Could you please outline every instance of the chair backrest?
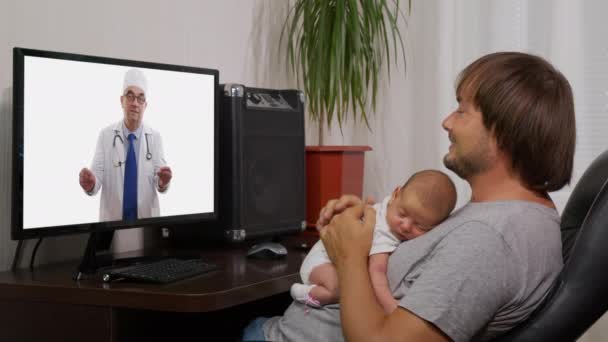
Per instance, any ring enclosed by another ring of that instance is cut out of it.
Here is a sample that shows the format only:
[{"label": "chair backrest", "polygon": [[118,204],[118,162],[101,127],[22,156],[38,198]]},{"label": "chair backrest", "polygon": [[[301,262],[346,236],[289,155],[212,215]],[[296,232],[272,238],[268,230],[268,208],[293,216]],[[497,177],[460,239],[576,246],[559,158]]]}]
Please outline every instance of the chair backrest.
[{"label": "chair backrest", "polygon": [[564,261],[565,265],[544,302],[526,321],[498,339],[501,342],[575,341],[598,319],[608,310],[608,236],[608,151],[605,151],[589,166],[575,187],[562,214],[561,225]]}]

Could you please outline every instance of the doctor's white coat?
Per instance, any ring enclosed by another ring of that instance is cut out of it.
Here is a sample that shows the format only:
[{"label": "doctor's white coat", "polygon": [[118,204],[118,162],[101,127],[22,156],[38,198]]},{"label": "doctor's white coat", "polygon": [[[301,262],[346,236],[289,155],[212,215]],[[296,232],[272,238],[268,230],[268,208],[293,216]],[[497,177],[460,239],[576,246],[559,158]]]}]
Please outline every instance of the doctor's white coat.
[{"label": "doctor's white coat", "polygon": [[[126,141],[123,136],[123,123],[121,121],[104,128],[99,135],[91,168],[97,180],[92,191],[86,194],[93,196],[101,189],[100,213],[100,221],[111,221],[122,220],[124,182],[125,162],[126,158],[125,147],[122,141],[115,137],[117,133]],[[158,178],[157,173],[160,167],[166,165],[161,137],[159,133],[142,123],[142,133],[140,138],[137,164],[138,184],[137,190],[138,218],[156,217],[160,215],[158,196]],[[146,135],[148,140],[149,151],[152,157],[149,161],[146,156],[148,152],[146,144]],[[168,185],[164,190],[168,189]]]}]

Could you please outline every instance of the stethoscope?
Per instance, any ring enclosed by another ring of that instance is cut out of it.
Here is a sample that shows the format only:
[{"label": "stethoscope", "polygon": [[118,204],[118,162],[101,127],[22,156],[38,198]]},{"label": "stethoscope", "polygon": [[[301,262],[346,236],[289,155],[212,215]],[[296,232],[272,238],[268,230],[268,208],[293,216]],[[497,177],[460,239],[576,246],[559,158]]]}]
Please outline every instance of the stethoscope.
[{"label": "stethoscope", "polygon": [[[114,149],[116,146],[116,139],[118,138],[123,146],[124,148],[124,141],[120,133],[120,130],[116,129],[114,130],[115,134],[113,139],[113,143],[112,145]],[[147,154],[146,152],[146,157],[147,161],[152,159],[152,155],[149,148],[149,141],[148,139],[149,133],[144,133],[145,137],[146,144],[146,148]],[[120,161],[114,163],[114,166],[118,167],[122,166],[125,162],[118,160]]]}]

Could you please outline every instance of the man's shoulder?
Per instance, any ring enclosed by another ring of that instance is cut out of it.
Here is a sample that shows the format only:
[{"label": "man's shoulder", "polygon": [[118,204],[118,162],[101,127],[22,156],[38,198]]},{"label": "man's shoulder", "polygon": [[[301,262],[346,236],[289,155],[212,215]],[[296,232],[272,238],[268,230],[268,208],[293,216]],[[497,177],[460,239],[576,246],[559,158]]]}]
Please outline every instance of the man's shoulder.
[{"label": "man's shoulder", "polygon": [[476,245],[485,243],[489,240],[502,241],[508,245],[519,244],[525,240],[542,242],[546,239],[551,238],[557,243],[559,239],[559,216],[555,210],[533,203],[521,201],[506,201],[502,202],[470,203],[461,208],[454,213],[445,221],[435,229],[440,235],[437,239],[448,241],[461,240],[467,240],[467,245]]},{"label": "man's shoulder", "polygon": [[117,121],[119,122],[113,122],[103,127],[100,132],[102,134],[107,134],[109,133],[114,134],[114,132],[118,130],[120,133],[121,125],[121,121]]},{"label": "man's shoulder", "polygon": [[469,203],[452,214],[444,223],[453,226],[469,225],[480,226],[493,227],[499,230],[508,229],[517,226],[523,225],[527,226],[532,225],[537,225],[553,227],[558,226],[560,220],[557,211],[539,204],[525,201],[499,201],[495,202],[491,202]]},{"label": "man's shoulder", "polygon": [[155,129],[149,125],[145,123],[142,123],[142,132],[146,134],[155,135],[155,136],[159,135],[159,131]]}]

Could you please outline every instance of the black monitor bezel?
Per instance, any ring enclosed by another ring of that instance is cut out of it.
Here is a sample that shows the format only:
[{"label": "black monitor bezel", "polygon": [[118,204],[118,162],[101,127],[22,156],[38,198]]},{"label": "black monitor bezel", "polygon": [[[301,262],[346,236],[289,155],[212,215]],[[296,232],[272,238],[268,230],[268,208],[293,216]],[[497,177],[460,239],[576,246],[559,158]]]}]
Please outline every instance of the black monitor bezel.
[{"label": "black monitor bezel", "polygon": [[[52,236],[109,231],[138,227],[170,227],[174,225],[189,225],[199,223],[205,223],[209,224],[218,222],[219,218],[219,105],[220,99],[219,86],[219,70],[214,69],[122,59],[79,54],[13,47],[13,124],[12,151],[11,238],[15,240],[31,239]],[[24,62],[26,56],[39,57],[105,64],[204,74],[214,76],[214,200],[214,211],[210,213],[193,214],[139,219],[132,222],[114,221],[23,229],[23,166],[24,122]]]}]

